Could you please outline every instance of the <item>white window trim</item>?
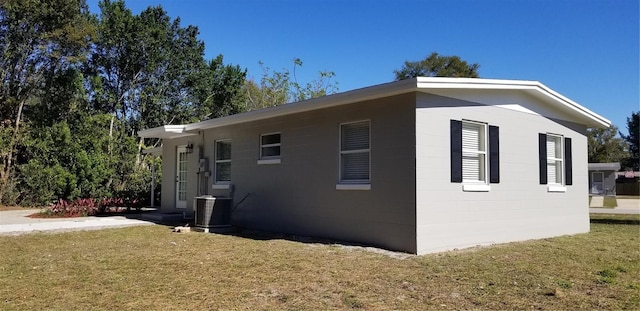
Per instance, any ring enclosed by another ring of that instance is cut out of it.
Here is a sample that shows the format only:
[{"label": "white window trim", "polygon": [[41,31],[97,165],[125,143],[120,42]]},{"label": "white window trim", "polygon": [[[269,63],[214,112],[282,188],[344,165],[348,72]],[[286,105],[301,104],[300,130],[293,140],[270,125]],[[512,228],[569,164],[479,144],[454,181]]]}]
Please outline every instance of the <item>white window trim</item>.
[{"label": "white window trim", "polygon": [[369,184],[336,184],[336,190],[371,190],[371,185]]},{"label": "white window trim", "polygon": [[566,192],[567,188],[565,186],[561,186],[555,185],[557,186],[551,185],[547,187],[548,192],[562,192],[560,193]]},{"label": "white window trim", "polygon": [[[231,139],[221,139],[223,140],[218,140],[214,141],[214,147],[215,145],[214,152],[214,183],[212,187],[212,189],[228,189],[229,185],[232,181],[218,181],[217,178],[218,174],[217,173],[217,164],[220,163],[230,163],[232,159],[228,159],[220,160],[217,157],[217,153],[218,143],[221,142],[231,142]],[[225,188],[216,188],[217,185],[223,185],[227,187]]]},{"label": "white window trim", "polygon": [[257,164],[260,165],[266,165],[277,164],[281,164],[281,159],[279,158],[275,159],[262,159],[257,161]]},{"label": "white window trim", "polygon": [[[280,135],[280,139],[282,139],[282,137],[281,132],[275,132],[271,133],[261,134],[259,144],[260,142],[260,159],[257,164],[280,164],[281,153],[280,154],[276,156],[265,156],[262,154],[263,148],[268,147],[279,147],[281,148],[282,142],[278,143],[270,144],[262,144],[262,139],[264,136],[275,135]],[[268,161],[270,160],[279,160],[277,161]]]},{"label": "white window trim", "polygon": [[[338,142],[339,158],[338,165],[339,181],[336,185],[336,190],[370,190],[371,174],[371,119],[363,119],[365,120],[360,120],[340,123],[338,127],[338,133],[339,137]],[[365,149],[350,150],[344,151],[342,149],[342,126],[348,124],[357,123],[361,122],[369,122],[369,148]],[[366,153],[365,152],[369,155],[369,180],[343,180],[342,175],[342,154]]]},{"label": "white window trim", "polygon": [[[549,165],[549,161],[555,161],[553,162],[559,161],[561,165],[560,164],[561,183],[557,183],[554,179],[553,181],[549,180],[548,175],[547,176],[548,192],[565,192],[567,187],[564,187],[565,183],[565,171],[564,148],[565,150],[564,141],[564,136],[558,134],[546,133],[547,141],[549,140],[549,137],[555,137],[559,138],[560,146],[560,158],[550,157],[547,156],[547,166]],[[547,150],[547,154],[550,152]],[[545,140],[545,144],[547,143]]]},{"label": "white window trim", "polygon": [[463,191],[468,192],[489,192],[491,188],[490,185],[486,184],[463,184]]},{"label": "white window trim", "polygon": [[[479,125],[481,126],[484,132],[482,144],[484,144],[484,151],[476,150],[464,149],[464,145],[461,153],[474,153],[480,155],[484,155],[484,179],[483,181],[463,179],[463,191],[481,191],[485,192],[490,190],[489,181],[488,177],[489,175],[488,167],[489,169],[488,148],[488,124],[483,122],[474,121],[470,120],[462,119],[463,126],[464,128],[464,123],[469,123]],[[480,187],[484,185],[487,187]],[[478,189],[484,189],[482,190],[476,190]],[[464,170],[463,175],[464,177]]]},{"label": "white window trim", "polygon": [[226,190],[230,189],[230,183],[226,183],[222,184],[223,183],[216,183],[218,184],[213,184],[212,187],[213,190]]}]

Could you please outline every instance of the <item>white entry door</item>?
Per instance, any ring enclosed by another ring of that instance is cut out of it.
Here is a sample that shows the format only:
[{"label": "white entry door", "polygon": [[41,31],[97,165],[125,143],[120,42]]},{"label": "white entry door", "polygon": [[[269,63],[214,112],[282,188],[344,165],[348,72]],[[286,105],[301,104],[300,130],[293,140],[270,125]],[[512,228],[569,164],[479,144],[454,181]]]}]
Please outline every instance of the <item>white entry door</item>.
[{"label": "white entry door", "polygon": [[602,195],[604,192],[604,173],[602,172],[592,172],[592,178],[591,193],[594,194]]},{"label": "white entry door", "polygon": [[188,165],[186,147],[182,146],[177,148],[176,163],[176,202],[175,204],[176,208],[186,208],[187,198],[187,169]]}]

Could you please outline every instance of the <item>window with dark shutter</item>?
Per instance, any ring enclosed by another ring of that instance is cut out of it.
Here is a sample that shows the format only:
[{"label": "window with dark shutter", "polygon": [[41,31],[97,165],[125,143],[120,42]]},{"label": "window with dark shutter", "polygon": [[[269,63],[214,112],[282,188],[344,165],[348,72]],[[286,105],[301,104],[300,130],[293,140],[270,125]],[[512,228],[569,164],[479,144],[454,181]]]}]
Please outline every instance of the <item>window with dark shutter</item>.
[{"label": "window with dark shutter", "polygon": [[572,174],[572,148],[571,139],[563,137],[562,135],[546,133],[539,133],[539,140],[540,184],[548,184],[548,192],[566,192],[566,185],[573,185]]},{"label": "window with dark shutter", "polygon": [[485,123],[480,122],[463,120],[450,120],[451,181],[456,183],[465,182],[463,189],[467,191],[489,191],[488,183],[500,183],[499,136],[499,126],[490,126]]}]

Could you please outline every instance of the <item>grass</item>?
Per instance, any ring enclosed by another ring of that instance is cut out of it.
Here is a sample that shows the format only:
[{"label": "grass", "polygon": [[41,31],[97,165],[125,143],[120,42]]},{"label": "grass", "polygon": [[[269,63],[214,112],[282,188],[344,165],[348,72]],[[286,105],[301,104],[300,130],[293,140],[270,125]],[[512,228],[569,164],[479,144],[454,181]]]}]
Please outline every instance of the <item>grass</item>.
[{"label": "grass", "polygon": [[603,200],[603,207],[606,208],[613,208],[617,207],[617,204],[616,197],[611,197],[605,196]]},{"label": "grass", "polygon": [[265,236],[255,239],[237,236],[195,233],[172,233],[169,227],[151,226],[51,234],[42,233],[17,236],[0,236],[0,310],[152,309],[157,310],[199,309],[272,310],[358,309],[368,310],[401,309],[640,309],[640,270],[639,225],[618,224],[622,221],[640,221],[639,215],[597,215],[601,223],[592,223],[591,233],[421,256],[392,256],[329,244],[303,243]]},{"label": "grass", "polygon": [[640,196],[634,195],[617,195],[616,197],[620,199],[640,199]]}]

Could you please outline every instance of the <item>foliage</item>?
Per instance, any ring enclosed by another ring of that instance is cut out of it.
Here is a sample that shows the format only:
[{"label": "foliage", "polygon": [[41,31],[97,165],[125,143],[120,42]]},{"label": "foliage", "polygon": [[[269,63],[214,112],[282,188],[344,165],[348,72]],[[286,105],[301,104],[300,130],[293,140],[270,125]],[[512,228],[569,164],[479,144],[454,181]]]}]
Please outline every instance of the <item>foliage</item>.
[{"label": "foliage", "polygon": [[629,147],[630,156],[625,162],[625,167],[630,168],[634,170],[640,170],[640,128],[640,111],[632,112],[631,116],[627,118],[627,125],[628,135],[620,134],[621,137],[628,143]]},{"label": "foliage", "polygon": [[626,143],[620,138],[616,136],[618,132],[617,126],[612,126],[608,128],[593,128],[587,130],[588,154],[588,159],[589,163],[601,163],[618,162],[627,157],[628,155]]},{"label": "foliage", "polygon": [[96,215],[98,211],[98,206],[94,199],[79,199],[72,201],[66,201],[61,199],[56,202],[49,205],[47,209],[42,212],[44,214],[48,216],[69,217],[74,217],[89,216]]},{"label": "foliage", "polygon": [[394,71],[396,81],[397,80],[403,80],[422,76],[427,77],[457,77],[478,78],[479,76],[478,70],[480,65],[476,63],[470,64],[463,60],[458,56],[442,56],[435,52],[433,52],[428,56],[425,59],[416,61],[405,61],[402,68]]},{"label": "foliage", "polygon": [[29,110],[31,104],[37,103],[36,99],[42,91],[41,87],[52,76],[76,67],[83,60],[88,42],[93,30],[88,18],[88,9],[83,0],[58,0],[54,1],[34,0],[29,1],[15,0],[7,0],[0,7],[0,49],[2,53],[0,60],[0,135],[1,139],[0,147],[0,194],[5,193],[9,176],[13,174],[17,148],[25,132],[22,130],[23,114]]},{"label": "foliage", "polygon": [[118,211],[124,208],[141,208],[140,203],[137,199],[105,198],[99,200],[91,198],[77,198],[79,199],[69,201],[61,199],[49,205],[42,213],[47,216],[64,217],[77,217],[92,216],[104,213],[111,209]]},{"label": "foliage", "polygon": [[208,117],[219,117],[242,111],[246,70],[223,62],[222,54],[210,61],[204,58],[204,43],[198,39],[198,27],[180,25],[180,18],[172,19],[160,6],[147,8],[137,15],[132,13],[121,0],[99,1],[100,15],[90,15],[84,0],[7,0],[0,7],[0,86],[0,203],[32,205],[46,204],[57,199],[72,200],[89,197],[114,197],[149,199],[150,165],[160,166],[159,158],[140,154],[142,149],[161,144],[157,139],[145,140],[136,136],[138,130],[167,124],[195,122]]},{"label": "foliage", "polygon": [[252,80],[247,80],[244,86],[244,92],[246,100],[245,110],[248,111],[281,105],[295,101],[300,101],[332,94],[338,92],[338,83],[332,80],[335,76],[335,72],[325,71],[321,71],[316,79],[310,82],[304,83],[298,82],[296,75],[296,67],[302,67],[303,63],[298,57],[293,60],[293,75],[289,70],[285,69],[281,71],[272,70],[260,62],[263,71],[259,82]]}]

